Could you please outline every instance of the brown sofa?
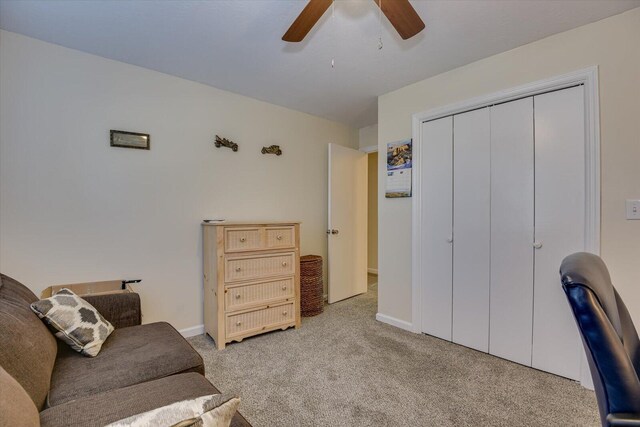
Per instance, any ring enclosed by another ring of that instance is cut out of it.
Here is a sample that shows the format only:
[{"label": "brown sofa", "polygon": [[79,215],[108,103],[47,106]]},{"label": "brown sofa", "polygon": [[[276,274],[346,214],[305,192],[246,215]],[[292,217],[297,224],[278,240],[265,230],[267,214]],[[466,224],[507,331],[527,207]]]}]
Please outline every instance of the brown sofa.
[{"label": "brown sofa", "polygon": [[[172,326],[163,322],[140,325],[140,298],[135,293],[121,299],[110,296],[94,296],[87,298],[116,328],[95,358],[86,357],[74,351],[66,344],[56,339],[49,329],[31,310],[29,305],[38,299],[28,288],[7,276],[0,274],[0,426],[102,426],[127,417],[186,399],[217,393],[217,389],[204,377],[204,366],[202,358]],[[231,424],[236,427],[251,425],[237,412]]]}]

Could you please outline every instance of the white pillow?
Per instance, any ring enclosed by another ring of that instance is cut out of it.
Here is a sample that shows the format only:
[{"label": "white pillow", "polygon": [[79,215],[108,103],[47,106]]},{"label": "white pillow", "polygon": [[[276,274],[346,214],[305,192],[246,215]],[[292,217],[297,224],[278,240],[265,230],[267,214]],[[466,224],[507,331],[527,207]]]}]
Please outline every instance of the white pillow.
[{"label": "white pillow", "polygon": [[240,403],[240,398],[224,394],[214,394],[178,402],[159,408],[129,417],[110,424],[105,427],[145,427],[149,426],[166,427],[228,427]]},{"label": "white pillow", "polygon": [[31,308],[37,315],[57,331],[54,335],[85,356],[95,357],[99,352],[104,342],[115,328],[89,303],[66,288],[64,288],[51,297],[31,303]]}]

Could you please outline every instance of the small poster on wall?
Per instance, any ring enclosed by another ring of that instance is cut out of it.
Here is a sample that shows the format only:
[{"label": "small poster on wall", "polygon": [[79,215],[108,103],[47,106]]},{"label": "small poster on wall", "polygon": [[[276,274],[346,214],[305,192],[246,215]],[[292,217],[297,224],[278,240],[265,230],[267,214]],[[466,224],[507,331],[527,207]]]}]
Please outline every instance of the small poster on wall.
[{"label": "small poster on wall", "polygon": [[411,197],[412,185],[412,139],[400,141],[387,144],[387,165],[386,188],[385,194],[387,198]]}]

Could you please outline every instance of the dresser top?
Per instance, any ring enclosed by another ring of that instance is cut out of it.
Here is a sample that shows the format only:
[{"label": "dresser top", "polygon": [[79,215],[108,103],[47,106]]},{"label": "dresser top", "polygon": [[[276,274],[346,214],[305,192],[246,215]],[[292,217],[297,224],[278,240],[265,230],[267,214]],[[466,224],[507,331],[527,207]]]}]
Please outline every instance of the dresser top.
[{"label": "dresser top", "polygon": [[283,225],[292,225],[301,224],[301,221],[231,221],[226,220],[222,221],[217,221],[207,222],[203,221],[201,224],[204,226],[260,226]]}]

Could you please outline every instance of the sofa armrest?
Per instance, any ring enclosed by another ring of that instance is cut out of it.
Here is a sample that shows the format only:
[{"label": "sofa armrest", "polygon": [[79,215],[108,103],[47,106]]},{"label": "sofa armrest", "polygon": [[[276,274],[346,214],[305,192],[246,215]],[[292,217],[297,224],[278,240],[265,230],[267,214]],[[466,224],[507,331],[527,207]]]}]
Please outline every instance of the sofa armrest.
[{"label": "sofa armrest", "polygon": [[133,292],[125,293],[94,295],[86,295],[81,297],[96,308],[100,314],[116,328],[122,328],[141,324],[141,311],[140,298],[138,294]]}]

